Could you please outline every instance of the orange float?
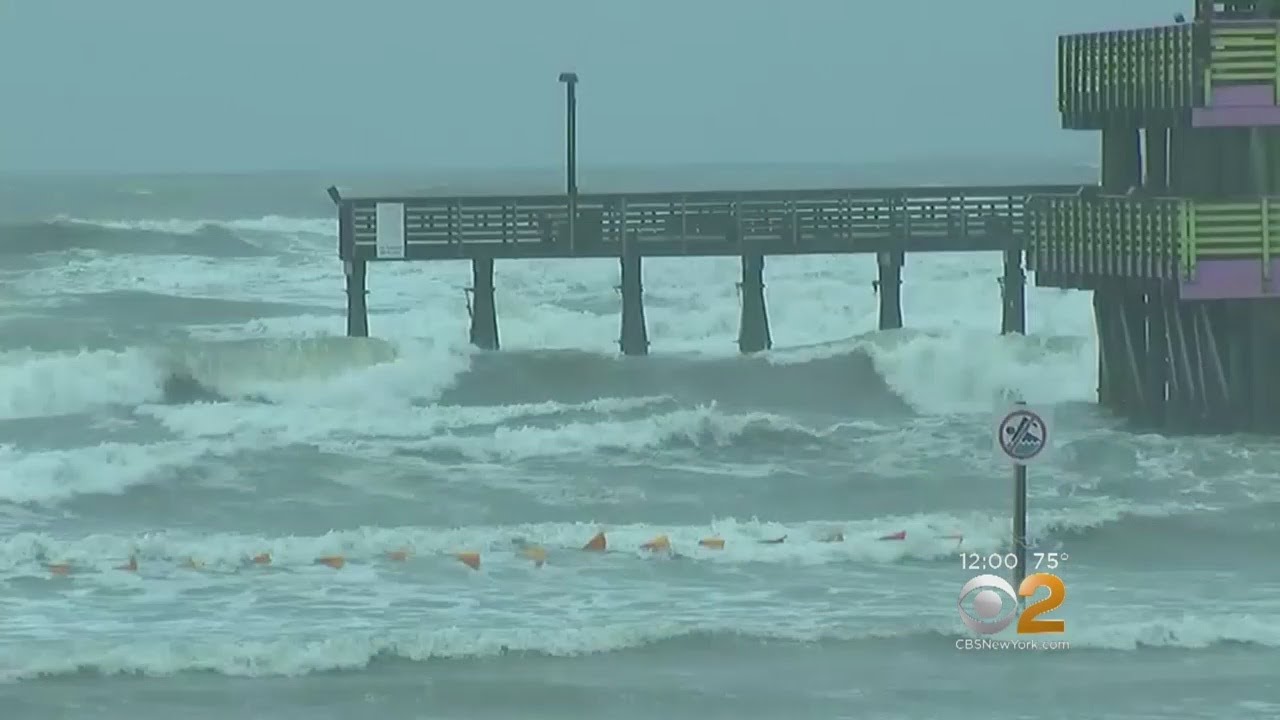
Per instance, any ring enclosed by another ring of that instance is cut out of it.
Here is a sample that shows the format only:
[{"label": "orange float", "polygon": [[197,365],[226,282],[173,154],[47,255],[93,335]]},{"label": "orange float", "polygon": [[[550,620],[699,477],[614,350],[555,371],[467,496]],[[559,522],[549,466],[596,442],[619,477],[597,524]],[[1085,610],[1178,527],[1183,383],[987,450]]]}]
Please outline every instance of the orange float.
[{"label": "orange float", "polygon": [[663,534],[657,536],[640,546],[641,549],[652,552],[665,552],[671,550],[670,542],[667,535]]},{"label": "orange float", "polygon": [[522,549],[521,554],[526,558],[532,561],[536,567],[541,567],[545,564],[547,557],[547,553],[544,548],[535,545],[526,547]]},{"label": "orange float", "polygon": [[582,550],[590,552],[605,552],[607,548],[607,540],[604,532],[599,532],[594,536],[583,546]]}]

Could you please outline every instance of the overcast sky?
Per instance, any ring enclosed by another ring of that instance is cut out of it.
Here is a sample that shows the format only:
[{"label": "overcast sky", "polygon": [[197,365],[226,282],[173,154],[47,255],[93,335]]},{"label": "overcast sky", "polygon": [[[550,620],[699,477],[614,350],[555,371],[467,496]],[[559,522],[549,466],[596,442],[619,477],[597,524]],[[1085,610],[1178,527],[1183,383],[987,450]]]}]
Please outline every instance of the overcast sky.
[{"label": "overcast sky", "polygon": [[567,68],[579,72],[579,148],[583,165],[631,165],[738,162],[853,162],[990,152],[1092,158],[1097,138],[1060,130],[1053,100],[1055,35],[1064,32],[1165,24],[1191,0],[455,0],[0,0],[0,171],[187,171],[328,169],[332,168],[552,166],[563,154],[563,96],[556,75]]}]

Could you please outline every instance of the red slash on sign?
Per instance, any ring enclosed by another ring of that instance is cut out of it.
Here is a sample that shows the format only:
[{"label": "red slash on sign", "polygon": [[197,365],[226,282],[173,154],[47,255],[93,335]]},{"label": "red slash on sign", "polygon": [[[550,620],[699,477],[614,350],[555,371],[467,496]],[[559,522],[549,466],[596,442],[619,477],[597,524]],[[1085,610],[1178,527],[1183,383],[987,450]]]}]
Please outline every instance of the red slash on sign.
[{"label": "red slash on sign", "polygon": [[1047,423],[1034,411],[1024,408],[1018,408],[1008,413],[1000,422],[997,429],[997,441],[1002,452],[1010,459],[1019,464],[1026,464],[1038,456],[1047,447],[1049,439],[1049,429]]}]

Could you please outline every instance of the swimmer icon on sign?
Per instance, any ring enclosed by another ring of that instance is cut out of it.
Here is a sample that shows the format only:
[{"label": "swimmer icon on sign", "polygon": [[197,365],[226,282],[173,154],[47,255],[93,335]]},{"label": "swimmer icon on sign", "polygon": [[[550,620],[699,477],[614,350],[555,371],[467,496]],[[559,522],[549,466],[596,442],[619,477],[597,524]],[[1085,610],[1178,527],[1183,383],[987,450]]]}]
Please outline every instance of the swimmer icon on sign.
[{"label": "swimmer icon on sign", "polygon": [[1023,465],[1028,464],[1042,454],[1048,445],[1051,431],[1049,425],[1039,413],[1019,405],[1003,416],[996,429],[996,439],[998,447],[1004,455],[1015,463]]}]

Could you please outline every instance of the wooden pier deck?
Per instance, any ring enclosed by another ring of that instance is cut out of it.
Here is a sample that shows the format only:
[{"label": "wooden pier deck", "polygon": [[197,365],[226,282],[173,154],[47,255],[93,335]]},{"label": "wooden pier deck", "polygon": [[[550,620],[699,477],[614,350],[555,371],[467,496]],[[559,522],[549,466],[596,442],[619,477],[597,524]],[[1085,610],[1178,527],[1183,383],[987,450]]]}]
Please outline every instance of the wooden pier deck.
[{"label": "wooden pier deck", "polygon": [[647,355],[649,344],[643,309],[642,257],[737,256],[742,261],[740,351],[751,354],[772,347],[764,293],[765,256],[876,253],[881,330],[902,328],[901,271],[906,252],[1003,252],[1001,333],[1025,333],[1025,277],[1023,262],[1030,196],[1080,191],[1075,185],[827,189],[802,191],[725,191],[505,196],[474,195],[441,197],[345,196],[335,187],[328,189],[339,215],[338,251],[346,274],[349,336],[368,336],[367,271],[369,263],[414,261],[471,260],[474,284],[467,288],[471,343],[486,350],[499,348],[494,281],[495,259],[619,258],[622,311],[620,349],[627,355]]},{"label": "wooden pier deck", "polygon": [[712,256],[824,254],[1003,250],[1023,245],[1028,195],[1074,193],[1079,185],[825,189],[802,191],[728,191],[577,195],[577,216],[571,224],[567,195],[426,197],[344,196],[335,187],[329,190],[339,212],[339,257],[345,261],[621,257],[628,240],[640,256]]}]

